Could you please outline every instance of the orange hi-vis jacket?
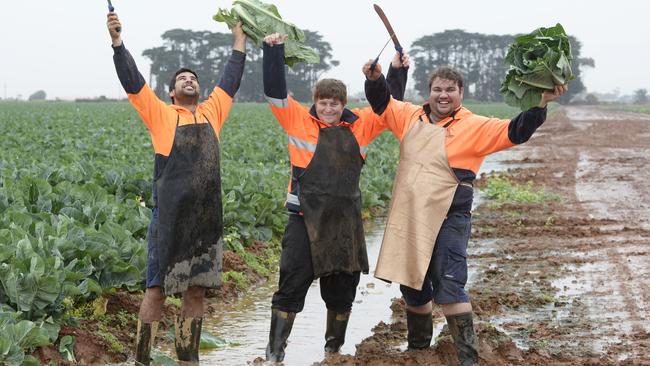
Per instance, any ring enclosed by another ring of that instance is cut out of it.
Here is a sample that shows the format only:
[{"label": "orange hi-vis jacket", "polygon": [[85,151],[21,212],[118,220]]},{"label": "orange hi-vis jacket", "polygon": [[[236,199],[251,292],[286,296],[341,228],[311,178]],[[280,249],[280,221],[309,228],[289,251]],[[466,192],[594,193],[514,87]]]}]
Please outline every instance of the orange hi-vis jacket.
[{"label": "orange hi-vis jacket", "polygon": [[[146,83],[129,52],[123,44],[117,47],[113,47],[114,53],[113,59],[119,79],[128,96],[129,100],[150,132],[155,153],[154,182],[163,170],[171,152],[176,132],[176,127],[196,123],[210,123],[218,140],[220,131],[231,109],[233,98],[239,88],[245,61],[245,54],[236,50],[233,51],[225,67],[218,85],[213,90],[208,99],[198,105],[194,113],[183,107],[175,105],[169,105],[159,99],[152,89]],[[155,203],[157,196],[156,185],[154,183],[153,194]]]},{"label": "orange hi-vis jacket", "polygon": [[[435,124],[442,127],[446,125],[446,148],[448,161],[452,169],[463,169],[472,171],[476,176],[483,161],[487,155],[509,148],[516,145],[509,139],[508,132],[510,121],[476,115],[462,106],[453,116],[447,117]],[[420,120],[429,121],[428,114],[422,106],[397,101],[392,99],[382,116],[384,122],[400,141],[414,124]]]},{"label": "orange hi-vis jacket", "polygon": [[[274,115],[287,134],[288,138],[288,147],[292,169],[292,176],[288,186],[287,206],[291,211],[299,212],[298,187],[297,178],[310,163],[315,153],[320,129],[330,127],[330,124],[321,121],[316,117],[315,108],[309,109],[292,98],[292,97],[282,100],[276,100],[268,98]],[[387,128],[379,122],[379,118],[370,107],[360,109],[344,109],[339,126],[348,126],[358,142],[361,156],[365,159],[368,147],[371,141]]]},{"label": "orange hi-vis jacket", "polygon": [[[510,120],[493,118],[476,115],[463,107],[461,107],[450,116],[436,123],[436,125],[446,128],[445,147],[449,164],[459,181],[471,184],[476,177],[484,160],[488,155],[514,146],[526,142],[545,120],[546,116],[546,108],[535,107],[521,113]],[[381,123],[391,130],[401,142],[414,123],[421,121],[431,123],[429,116],[431,111],[429,105],[419,106],[389,98],[388,102],[373,98],[372,94],[366,93],[375,112],[381,115]],[[473,189],[462,183],[456,190],[450,210],[468,212],[472,210]],[[376,82],[370,82],[372,89],[386,89],[385,81],[380,80]],[[375,90],[374,95],[382,95]]]},{"label": "orange hi-vis jacket", "polygon": [[[319,120],[314,105],[310,109],[293,99],[288,93],[285,76],[284,45],[276,45],[272,47],[265,44],[263,50],[263,68],[264,94],[270,105],[272,112],[288,136],[288,147],[291,165],[291,176],[289,184],[286,205],[290,212],[301,213],[299,198],[299,184],[298,179],[310,163],[316,150],[320,129],[328,128],[332,125]],[[348,127],[358,143],[361,157],[365,160],[369,143],[387,128],[380,121],[380,117],[369,107],[360,109],[344,109],[340,121],[337,125]],[[400,100],[403,96],[407,77],[407,70],[391,73],[391,83],[386,85],[386,89],[378,92],[386,92],[382,100],[386,100],[391,94]]]},{"label": "orange hi-vis jacket", "polygon": [[199,104],[194,113],[183,107],[175,105],[169,105],[160,100],[147,84],[136,94],[128,94],[129,100],[150,132],[155,153],[164,156],[169,156],[172,148],[178,119],[178,126],[196,123],[210,123],[215,132],[217,138],[232,106],[232,98],[220,87],[215,87],[207,100]]}]

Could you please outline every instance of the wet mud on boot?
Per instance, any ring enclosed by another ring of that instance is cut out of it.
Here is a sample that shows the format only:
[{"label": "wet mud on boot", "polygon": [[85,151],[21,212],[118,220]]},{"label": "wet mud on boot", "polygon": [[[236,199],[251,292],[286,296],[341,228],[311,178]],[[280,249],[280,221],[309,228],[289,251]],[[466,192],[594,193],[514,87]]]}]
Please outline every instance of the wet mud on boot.
[{"label": "wet mud on boot", "polygon": [[202,318],[188,318],[177,316],[175,319],[175,339],[174,343],[177,356],[182,365],[198,365],[199,357],[200,338],[201,336]]},{"label": "wet mud on boot", "polygon": [[325,353],[338,353],[345,341],[346,330],[351,312],[339,313],[334,311],[328,310],[327,315],[327,320],[325,338],[326,342],[324,347]]},{"label": "wet mud on boot", "polygon": [[282,362],[285,355],[285,349],[287,345],[287,340],[291,332],[296,313],[286,312],[272,308],[271,328],[269,334],[269,342],[266,349],[266,361],[273,362]]},{"label": "wet mud on boot", "polygon": [[450,333],[451,333],[455,344],[458,356],[460,366],[468,366],[473,365],[478,362],[478,339],[474,330],[473,323],[473,313],[464,313],[446,317]]},{"label": "wet mud on boot", "polygon": [[140,319],[138,319],[137,326],[136,342],[135,363],[137,365],[142,365],[149,366],[151,361],[150,355],[156,335],[159,322],[155,321],[147,324]]},{"label": "wet mud on boot", "polygon": [[432,313],[422,314],[413,312],[407,309],[406,311],[407,317],[407,327],[408,333],[407,337],[408,341],[408,350],[410,351],[414,350],[425,349],[430,346],[433,333],[433,326]]}]

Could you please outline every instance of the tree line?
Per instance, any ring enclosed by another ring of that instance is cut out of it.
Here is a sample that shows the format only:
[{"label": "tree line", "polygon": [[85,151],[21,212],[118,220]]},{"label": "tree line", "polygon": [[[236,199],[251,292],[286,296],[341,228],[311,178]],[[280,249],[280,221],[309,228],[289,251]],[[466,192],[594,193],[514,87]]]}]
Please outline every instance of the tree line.
[{"label": "tree line", "polygon": [[[504,60],[509,46],[516,35],[490,35],[478,33],[469,33],[462,30],[449,30],[424,36],[416,40],[409,51],[414,63],[412,82],[417,93],[424,98],[428,97],[428,76],[437,66],[448,65],[460,70],[465,78],[465,97],[479,101],[499,102],[503,100],[498,90],[507,70]],[[160,98],[166,98],[171,75],[181,67],[189,67],[198,73],[202,87],[202,97],[206,98],[217,83],[231,52],[232,40],[231,34],[203,31],[172,29],[162,35],[163,45],[145,50],[142,55],[152,60],[149,83]],[[320,54],[321,60],[319,64],[299,64],[287,69],[287,87],[298,101],[307,102],[311,100],[311,88],[323,73],[338,65],[338,61],[333,59],[331,45],[317,32],[305,30],[306,43]],[[262,90],[262,50],[250,43],[247,47],[247,60],[241,86],[237,96],[238,101],[259,102],[264,101]],[[581,79],[581,70],[585,67],[594,67],[594,59],[581,57],[581,43],[574,37],[570,36],[573,57],[572,66],[576,79],[571,82],[571,87],[559,102],[567,103],[576,95],[584,91],[585,87]]]}]

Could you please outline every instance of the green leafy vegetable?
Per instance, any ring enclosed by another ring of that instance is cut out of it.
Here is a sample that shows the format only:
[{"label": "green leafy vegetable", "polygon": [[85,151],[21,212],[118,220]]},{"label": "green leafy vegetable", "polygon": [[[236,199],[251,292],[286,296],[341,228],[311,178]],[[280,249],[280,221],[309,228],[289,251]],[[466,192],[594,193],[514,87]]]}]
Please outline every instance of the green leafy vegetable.
[{"label": "green leafy vegetable", "polygon": [[562,26],[558,23],[555,27],[547,28],[540,28],[527,35],[516,37],[514,43],[510,45],[505,60],[510,67],[500,90],[507,104],[516,107],[526,110],[539,105],[542,93],[546,90],[551,90],[557,85],[563,85],[574,78],[571,68],[572,53],[569,39]]},{"label": "green leafy vegetable", "polygon": [[290,66],[300,62],[311,63],[318,63],[320,59],[319,55],[311,48],[305,45],[305,37],[304,32],[293,24],[289,23],[282,19],[275,5],[267,4],[257,0],[235,0],[230,11],[220,8],[217,13],[213,18],[215,21],[224,22],[231,28],[241,21],[242,25],[244,31],[258,47],[262,47],[263,40],[265,36],[275,33],[279,33],[288,35],[288,39],[285,43],[285,63]]}]

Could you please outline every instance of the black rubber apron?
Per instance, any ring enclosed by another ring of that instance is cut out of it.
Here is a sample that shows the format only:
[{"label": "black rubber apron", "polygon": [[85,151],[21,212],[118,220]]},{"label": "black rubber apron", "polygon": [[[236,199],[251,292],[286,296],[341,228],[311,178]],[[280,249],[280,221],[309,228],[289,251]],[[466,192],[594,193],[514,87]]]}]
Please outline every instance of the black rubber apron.
[{"label": "black rubber apron", "polygon": [[156,183],[158,214],[158,248],[161,276],[165,294],[173,294],[185,291],[189,286],[197,286],[214,289],[220,285],[222,247],[221,238],[223,230],[220,169],[219,144],[214,131],[210,123],[197,123],[178,126],[178,118],[172,150],[164,169]]},{"label": "black rubber apron", "polygon": [[369,269],[361,213],[361,195],[359,187],[359,181],[363,160],[360,154],[358,142],[348,127],[334,126],[320,129],[317,146],[312,160],[302,175],[298,178],[299,186],[299,198],[309,238],[313,268],[315,278],[323,277],[336,273],[350,273],[362,271],[367,274]]}]

